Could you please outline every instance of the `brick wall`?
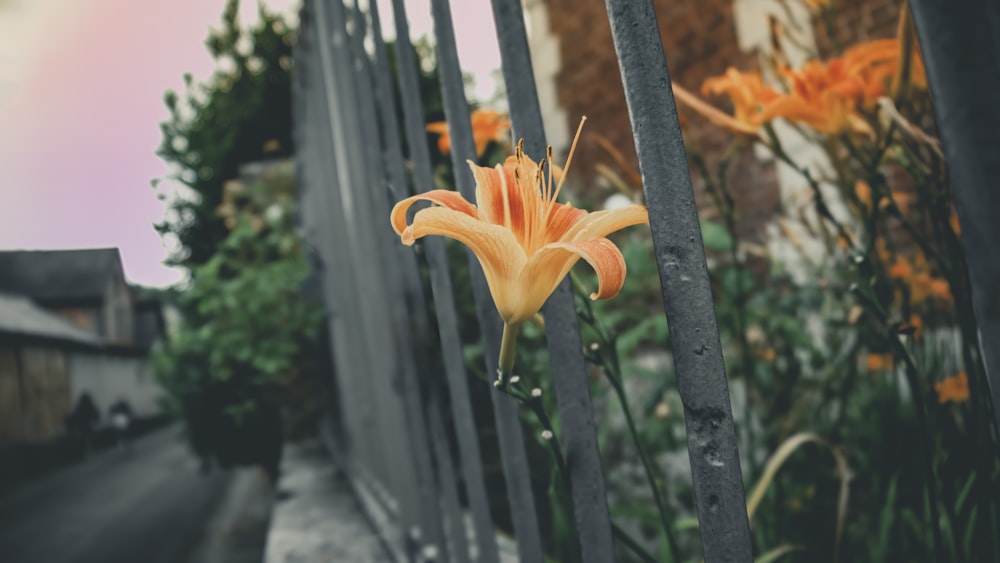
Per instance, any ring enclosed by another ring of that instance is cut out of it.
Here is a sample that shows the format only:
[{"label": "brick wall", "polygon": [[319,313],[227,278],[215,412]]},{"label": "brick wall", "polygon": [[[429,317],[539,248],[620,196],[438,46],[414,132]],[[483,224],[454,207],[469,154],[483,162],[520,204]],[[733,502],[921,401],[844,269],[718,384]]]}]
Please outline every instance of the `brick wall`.
[{"label": "brick wall", "polygon": [[[575,128],[580,116],[587,115],[588,124],[573,167],[573,174],[581,190],[592,197],[600,197],[595,182],[595,163],[610,163],[610,159],[588,135],[601,134],[617,147],[634,166],[636,160],[624,95],[604,3],[597,0],[548,0],[550,30],[558,40],[561,69],[555,76],[558,105],[568,113],[567,128]],[[748,70],[757,67],[757,54],[741,51],[737,41],[732,0],[654,0],[672,80],[696,92],[706,78],[722,73],[729,65]],[[773,163],[759,161],[748,146],[737,153],[729,170],[729,179],[737,205],[742,213],[741,230],[745,236],[759,240],[764,226],[780,208],[779,192]],[[840,0],[834,36],[842,43],[893,36],[895,30],[898,0]],[[682,109],[685,139],[712,163],[725,151],[732,137]],[[698,205],[704,209],[710,204],[700,178],[694,175]],[[821,52],[830,52],[830,34],[818,28],[817,39]],[[723,100],[712,100],[724,107]]]},{"label": "brick wall", "polygon": [[827,25],[817,25],[817,42],[821,55],[827,56],[835,52],[834,44],[849,45],[853,43],[895,36],[899,12],[900,0],[838,0],[836,7],[838,16],[831,27]]}]

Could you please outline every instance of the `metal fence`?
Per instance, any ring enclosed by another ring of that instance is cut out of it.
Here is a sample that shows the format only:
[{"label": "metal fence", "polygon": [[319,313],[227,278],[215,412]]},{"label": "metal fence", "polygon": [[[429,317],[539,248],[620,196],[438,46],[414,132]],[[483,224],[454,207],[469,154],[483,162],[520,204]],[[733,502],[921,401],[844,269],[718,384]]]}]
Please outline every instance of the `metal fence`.
[{"label": "metal fence", "polygon": [[[296,52],[295,129],[301,190],[301,220],[319,268],[336,368],[336,416],[328,431],[331,444],[398,560],[498,562],[501,558],[483,470],[445,245],[437,236],[424,239],[418,251],[402,246],[388,225],[393,202],[434,186],[415,55],[407,41],[397,43],[396,77],[390,67],[375,1],[365,11],[337,0],[304,0]],[[606,0],[625,90],[646,198],[680,394],[683,402],[697,511],[706,561],[752,561],[752,552],[740,466],[720,342],[693,193],[657,21],[650,0]],[[602,563],[616,560],[615,531],[610,519],[573,293],[564,281],[543,310],[581,560]],[[543,548],[517,402],[496,391],[490,394],[518,560],[541,563]],[[523,137],[527,154],[542,154],[546,145],[519,0],[492,0],[515,139]],[[475,185],[464,160],[476,158],[448,0],[432,0],[438,64],[458,191],[474,202]],[[478,263],[470,252],[469,263],[487,374],[496,373],[502,328]],[[397,38],[410,37],[403,0],[392,0]],[[434,309],[429,309],[417,264],[426,260]],[[930,56],[931,80],[943,71]],[[403,107],[396,108],[396,87]],[[463,490],[468,509],[459,504]]]}]

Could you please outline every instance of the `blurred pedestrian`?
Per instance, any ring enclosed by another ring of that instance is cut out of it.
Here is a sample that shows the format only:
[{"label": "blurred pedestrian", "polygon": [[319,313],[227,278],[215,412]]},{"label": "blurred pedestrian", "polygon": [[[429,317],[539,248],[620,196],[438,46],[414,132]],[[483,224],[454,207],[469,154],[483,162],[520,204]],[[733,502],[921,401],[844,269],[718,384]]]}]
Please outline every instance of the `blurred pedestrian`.
[{"label": "blurred pedestrian", "polygon": [[100,414],[91,396],[87,392],[83,392],[80,396],[74,409],[67,419],[67,425],[71,438],[78,444],[82,457],[87,457],[90,452],[94,430],[100,419]]},{"label": "blurred pedestrian", "polygon": [[133,412],[129,404],[125,399],[120,397],[109,409],[112,427],[114,428],[117,444],[121,447],[131,447],[131,431],[133,420]]}]

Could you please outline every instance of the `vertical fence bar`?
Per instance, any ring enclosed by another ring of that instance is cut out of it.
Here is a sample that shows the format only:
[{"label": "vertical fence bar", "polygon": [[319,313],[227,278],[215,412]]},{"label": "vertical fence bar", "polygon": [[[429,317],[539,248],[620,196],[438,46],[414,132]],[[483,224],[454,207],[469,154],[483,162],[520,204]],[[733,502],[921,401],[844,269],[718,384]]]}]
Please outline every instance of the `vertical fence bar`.
[{"label": "vertical fence bar", "polygon": [[1000,90],[1000,3],[981,1],[909,0],[926,65],[936,117],[948,166],[951,189],[962,229],[961,240],[965,253],[981,350],[992,404],[995,443],[1000,453],[1000,291],[1000,253],[995,249],[1000,237],[1000,223],[996,220],[1000,211],[1000,108],[997,104],[997,94]]},{"label": "vertical fence bar", "polygon": [[[443,241],[431,237],[423,243],[430,270],[431,286],[436,310],[444,371],[451,397],[451,409],[477,546],[477,561],[484,563],[498,563],[499,559],[482,466],[480,448],[471,405],[447,256]],[[388,176],[395,198],[399,200],[408,195],[405,163],[399,137],[392,133],[400,131],[393,94],[391,71],[382,34],[377,2],[370,3],[375,55],[376,92],[383,126]],[[424,187],[413,191],[431,188],[433,181],[423,124],[422,102],[413,54],[408,35],[397,35],[396,49],[404,111],[414,170],[415,184]],[[403,266],[415,276],[417,271],[415,253],[405,248],[409,260]],[[418,330],[418,334],[429,334],[429,329]]]},{"label": "vertical fence bar", "polygon": [[318,282],[321,301],[326,312],[328,344],[331,353],[330,364],[335,370],[330,375],[335,392],[332,398],[336,403],[328,403],[327,408],[336,412],[328,413],[335,425],[336,439],[339,447],[346,451],[349,446],[347,429],[349,423],[345,415],[346,409],[339,403],[344,399],[337,377],[337,361],[332,333],[329,329],[333,308],[326,290],[323,272],[325,265],[322,236],[317,233],[323,226],[319,213],[324,208],[319,202],[319,186],[323,185],[314,172],[318,161],[315,153],[318,140],[315,135],[317,121],[312,119],[316,84],[314,61],[318,58],[312,7],[308,1],[303,3],[299,13],[299,35],[293,47],[293,59],[296,65],[292,83],[292,113],[293,141],[296,148],[295,154],[297,194],[296,212],[310,262],[311,276]]},{"label": "vertical fence bar", "polygon": [[353,115],[350,83],[337,77],[338,73],[350,68],[350,62],[346,52],[348,40],[343,22],[343,7],[338,0],[316,0],[319,41],[322,58],[320,62],[327,107],[322,110],[329,123],[329,137],[324,139],[328,152],[327,165],[334,171],[335,179],[326,193],[334,209],[330,226],[336,229],[336,238],[327,243],[331,255],[339,257],[328,272],[342,310],[335,319],[342,337],[349,340],[350,352],[354,360],[345,376],[353,388],[352,394],[362,415],[361,429],[368,453],[367,464],[355,468],[377,476],[384,482],[388,482],[386,450],[387,420],[377,415],[383,411],[382,379],[388,371],[384,359],[370,349],[379,339],[373,316],[362,314],[362,309],[378,297],[378,279],[370,271],[373,264],[360,262],[358,256],[371,256],[359,217],[358,203],[351,189],[358,176],[358,157],[355,145],[349,141],[355,128],[349,120]]},{"label": "vertical fence bar", "polygon": [[705,560],[709,563],[719,561],[752,561],[753,557],[738,451],[720,341],[694,195],[662,43],[651,0],[605,0],[626,95],[644,189],[649,210],[651,228],[680,395],[683,402],[696,505]]},{"label": "vertical fence bar", "polygon": [[413,355],[409,340],[410,323],[405,306],[405,297],[399,283],[399,275],[384,233],[376,227],[381,206],[378,196],[382,194],[378,141],[374,129],[374,110],[370,107],[371,89],[365,70],[364,29],[356,12],[346,13],[342,0],[333,0],[333,9],[337,16],[335,25],[343,25],[348,38],[344,49],[348,65],[336,69],[336,77],[343,86],[351,90],[350,103],[342,110],[352,126],[351,144],[356,158],[357,174],[351,184],[359,214],[359,224],[365,226],[363,236],[369,237],[374,253],[355,258],[376,263],[384,281],[383,308],[366,307],[360,314],[377,316],[377,320],[385,322],[379,328],[396,361],[385,387],[383,399],[397,398],[400,404],[391,404],[379,412],[379,417],[399,420],[391,438],[408,437],[403,443],[391,439],[387,457],[391,472],[399,473],[401,455],[413,463],[413,471],[404,471],[410,479],[397,479],[393,495],[403,501],[402,519],[403,529],[421,524],[431,518],[441,520],[429,451],[429,440],[418,400],[414,394]]},{"label": "vertical fence bar", "polygon": [[[448,558],[443,551],[435,560],[468,561],[468,545],[458,494],[450,445],[441,414],[440,386],[427,358],[425,347],[414,340],[414,336],[427,335],[430,329],[414,253],[399,243],[388,224],[391,205],[389,201],[388,168],[382,145],[389,145],[389,138],[398,140],[398,129],[388,129],[385,116],[376,111],[375,102],[378,95],[373,87],[372,64],[363,46],[364,29],[368,28],[356,0],[354,6],[354,42],[360,112],[363,121],[370,124],[362,138],[370,159],[372,184],[358,188],[369,192],[373,205],[372,225],[376,233],[376,239],[382,243],[388,281],[400,299],[392,308],[397,317],[393,323],[404,358],[401,380],[399,384],[412,426],[427,437],[416,445],[416,456],[426,457],[432,452],[441,504],[447,526],[450,549]],[[426,405],[422,402],[419,384],[426,390]],[[375,124],[381,123],[381,143]]]},{"label": "vertical fence bar", "polygon": [[[346,220],[321,220],[317,232],[317,243],[324,261],[323,285],[328,308],[328,321],[337,373],[343,395],[340,406],[344,409],[349,438],[348,451],[345,457],[352,472],[356,466],[375,463],[375,449],[368,435],[372,426],[368,421],[364,410],[370,410],[371,394],[364,392],[368,382],[352,380],[353,374],[370,372],[361,343],[357,341],[357,332],[349,330],[344,322],[354,304],[343,297],[354,291],[352,276],[335,275],[335,272],[349,272],[349,260],[341,246],[331,243],[336,240],[346,240],[349,235]],[[332,87],[328,69],[331,64],[329,49],[329,22],[320,0],[310,2],[314,35],[313,39],[316,56],[309,58],[316,95],[312,97],[312,123],[305,124],[306,130],[314,130],[315,144],[316,182],[312,188],[318,209],[326,212],[319,214],[335,218],[343,215],[337,185],[346,179],[336,165],[336,159],[325,155],[335,154]]]},{"label": "vertical fence bar", "polygon": [[[522,429],[519,417],[519,405],[514,399],[493,391],[491,395],[506,486],[520,559],[525,563],[541,562],[544,558]],[[436,38],[441,88],[451,141],[451,157],[458,189],[467,200],[475,202],[475,185],[466,160],[477,160],[458,56],[449,4],[447,0],[432,0],[431,4]],[[480,265],[474,255],[468,252],[470,275],[482,337],[487,377],[497,372],[502,327]]]},{"label": "vertical fence bar", "polygon": [[[372,422],[360,424],[371,455],[365,465],[355,464],[352,478],[357,483],[367,482],[375,493],[383,492],[388,482],[397,493],[406,493],[418,487],[413,478],[413,472],[390,462],[392,452],[404,450],[420,440],[408,439],[410,425],[400,421],[398,401],[388,384],[398,365],[378,347],[389,333],[383,302],[385,294],[377,264],[371,257],[379,255],[365,229],[371,225],[364,220],[370,211],[365,199],[352,192],[351,186],[364,183],[364,170],[358,147],[350,142],[359,133],[353,99],[352,70],[343,4],[338,1],[328,3],[321,0],[317,5],[322,62],[321,70],[328,103],[323,112],[329,123],[326,155],[335,155],[334,159],[324,159],[338,171],[334,189],[327,192],[340,212],[332,215],[331,226],[338,230],[338,237],[329,239],[332,252],[346,254],[342,266],[328,271],[328,279],[346,283],[338,297],[344,308],[340,329],[351,341],[349,353],[365,362],[348,366],[355,387],[365,386],[369,389],[352,390],[353,399],[373,403],[368,409],[360,409]],[[410,515],[411,521],[423,520],[430,526],[429,541],[441,546],[443,538],[433,528],[440,529],[440,518],[431,512],[436,504],[411,502],[411,506],[420,506],[423,516]],[[391,514],[395,507],[383,493],[378,498]],[[418,483],[427,483],[428,469]],[[380,480],[370,481],[369,474],[380,476]]]},{"label": "vertical fence bar", "polygon": [[[458,439],[474,523],[480,560],[488,562],[498,560],[496,536],[490,517],[478,441],[475,431],[475,421],[471,409],[460,336],[458,332],[458,318],[444,241],[431,236],[422,242],[430,269],[430,279],[438,320],[445,371],[451,388],[453,417],[459,429]],[[433,188],[434,181],[424,128],[422,103],[415,57],[409,42],[409,34],[406,14],[401,2],[393,3],[397,42],[397,60],[406,134],[411,154],[416,191],[425,191]]]},{"label": "vertical fence bar", "polygon": [[[550,364],[561,424],[561,442],[565,449],[575,521],[584,562],[605,563],[615,559],[611,522],[594,417],[573,291],[568,277],[559,286],[542,309],[550,357]],[[542,117],[534,77],[520,0],[493,0],[492,4],[501,54],[503,71],[515,138],[524,137],[526,153],[540,159],[545,155],[546,147]]]},{"label": "vertical fence bar", "polygon": [[[381,162],[376,131],[370,79],[367,73],[367,58],[363,46],[364,21],[355,18],[352,34],[342,47],[342,62],[337,77],[347,91],[347,103],[341,107],[342,115],[354,131],[354,135],[340,140],[351,145],[356,173],[352,181],[359,229],[367,228],[360,238],[366,245],[353,259],[354,270],[376,272],[369,279],[374,285],[380,278],[385,283],[378,286],[382,294],[374,301],[368,301],[358,321],[378,323],[375,334],[389,339],[389,347],[395,354],[372,348],[371,353],[381,357],[386,368],[374,381],[382,386],[380,393],[385,407],[378,412],[380,420],[396,423],[386,441],[391,450],[385,453],[390,467],[384,469],[394,477],[396,495],[409,496],[415,488],[419,494],[419,502],[414,505],[408,525],[419,525],[424,554],[436,561],[448,561],[439,496],[435,481],[429,434],[423,416],[418,392],[414,387],[416,379],[405,304],[401,302],[404,298],[392,250],[391,232],[384,226],[386,195],[379,181]],[[332,0],[334,34],[347,33],[347,17],[342,0]],[[405,451],[413,461],[415,472],[394,457]],[[367,339],[369,345],[375,345],[380,340],[374,334]],[[454,482],[443,485],[454,487]]]}]

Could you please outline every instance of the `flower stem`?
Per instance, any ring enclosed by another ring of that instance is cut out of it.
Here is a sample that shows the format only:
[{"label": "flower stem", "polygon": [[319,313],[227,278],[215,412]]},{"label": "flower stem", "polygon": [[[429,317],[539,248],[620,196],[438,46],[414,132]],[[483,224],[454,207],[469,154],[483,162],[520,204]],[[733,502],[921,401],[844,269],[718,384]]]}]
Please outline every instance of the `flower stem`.
[{"label": "flower stem", "polygon": [[[545,439],[555,460],[560,479],[568,491],[570,485],[568,478],[568,471],[564,454],[551,422],[544,410],[541,399],[536,398],[527,399],[519,396],[523,404],[532,411],[542,428],[550,433],[551,437]],[[624,545],[630,549],[643,561],[649,563],[654,563],[658,560],[645,550],[641,544],[616,524],[612,523],[613,534]]]},{"label": "flower stem", "polygon": [[506,389],[512,372],[516,354],[516,341],[521,327],[521,323],[505,323],[502,336],[499,360],[498,363],[498,387],[502,389]]},{"label": "flower stem", "polygon": [[608,370],[607,374],[621,406],[632,438],[637,450],[645,472],[646,478],[649,483],[669,547],[675,560],[679,560],[678,546],[672,525],[668,518],[662,495],[653,470],[652,461],[647,453],[629,407],[623,386],[618,374]]},{"label": "flower stem", "polygon": [[[620,364],[615,344],[599,324],[594,316],[591,304],[589,299],[583,299],[583,306],[585,310],[580,312],[581,318],[593,328],[603,348],[609,351],[610,358],[606,361],[602,360],[601,364],[605,369],[605,374],[615,392],[624,414],[630,434],[638,452],[656,505],[661,523],[673,560],[680,561],[679,547],[674,534],[672,525],[668,517],[662,494],[655,475],[652,462],[645,448],[628,403],[621,375]],[[573,284],[578,294],[587,295],[577,277],[572,277]]]}]

